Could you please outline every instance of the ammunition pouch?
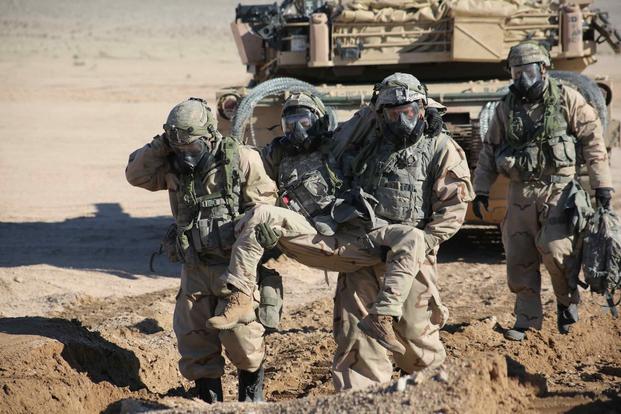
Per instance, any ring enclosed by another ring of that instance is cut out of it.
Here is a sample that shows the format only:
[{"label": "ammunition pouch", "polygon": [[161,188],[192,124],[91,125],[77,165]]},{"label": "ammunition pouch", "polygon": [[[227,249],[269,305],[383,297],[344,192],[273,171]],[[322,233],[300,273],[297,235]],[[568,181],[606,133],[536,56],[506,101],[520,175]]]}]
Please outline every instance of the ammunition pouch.
[{"label": "ammunition pouch", "polygon": [[571,166],[576,166],[576,142],[575,138],[567,135],[562,135],[547,140],[545,144],[548,150],[548,158],[552,167],[559,168]]},{"label": "ammunition pouch", "polygon": [[322,213],[332,204],[335,198],[331,191],[330,186],[319,170],[315,170],[306,174],[293,185],[286,187],[281,196],[281,203],[288,208],[303,215],[308,218],[313,217]]},{"label": "ammunition pouch", "polygon": [[282,314],[283,298],[283,287],[282,278],[278,272],[260,265],[258,269],[258,280],[260,296],[260,301],[257,313],[258,320],[266,329],[268,333],[270,333],[278,330],[279,325]]},{"label": "ammunition pouch", "polygon": [[211,218],[207,219],[198,219],[190,231],[193,248],[199,255],[207,252],[211,252],[219,250],[225,252],[230,250],[235,242],[234,229],[235,224],[233,220],[228,218]]}]

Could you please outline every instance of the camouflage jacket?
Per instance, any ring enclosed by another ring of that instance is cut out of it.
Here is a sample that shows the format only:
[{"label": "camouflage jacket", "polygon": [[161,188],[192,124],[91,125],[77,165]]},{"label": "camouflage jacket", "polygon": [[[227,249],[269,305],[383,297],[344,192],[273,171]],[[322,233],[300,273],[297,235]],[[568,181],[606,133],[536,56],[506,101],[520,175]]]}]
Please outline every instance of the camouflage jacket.
[{"label": "camouflage jacket", "polygon": [[[342,160],[345,176],[351,179],[351,185],[360,187],[379,201],[375,209],[377,216],[391,223],[410,224],[424,230],[428,250],[432,250],[456,233],[464,222],[468,203],[474,197],[469,170],[464,152],[445,130],[435,137],[424,135],[414,144],[406,148],[398,149],[382,138],[380,128],[374,126],[370,135],[368,127],[362,130],[366,137],[362,140],[350,139],[354,144],[343,152]],[[356,169],[354,158],[366,152],[363,156],[365,167]],[[355,130],[355,127],[344,125],[340,131]],[[365,118],[376,115],[367,109]]]},{"label": "camouflage jacket", "polygon": [[[172,212],[178,227],[182,229],[192,223],[196,218],[197,210],[195,206],[183,201],[187,194],[183,188],[186,178],[175,171],[170,160],[171,151],[160,136],[156,136],[151,142],[131,154],[126,169],[126,178],[130,184],[152,191],[163,190],[168,190]],[[246,210],[257,204],[275,204],[277,193],[275,184],[266,173],[259,152],[250,146],[237,145],[236,163],[237,173],[240,177],[239,182],[235,189],[236,205],[240,214]],[[225,181],[225,169],[219,164],[212,167],[206,166],[206,171],[198,176],[200,180],[197,193],[207,196],[221,192]],[[199,240],[193,240],[196,249]],[[214,200],[208,200],[212,205]],[[220,251],[219,256],[223,253],[228,253]]]},{"label": "camouflage jacket", "polygon": [[522,112],[527,122],[540,127],[544,122],[546,110],[550,113],[559,112],[563,115],[565,131],[559,131],[559,136],[547,137],[548,154],[539,158],[545,162],[545,156],[554,159],[542,166],[533,166],[541,170],[540,178],[545,179],[553,175],[571,177],[576,174],[576,161],[581,157],[586,164],[592,188],[612,187],[608,156],[603,137],[602,127],[596,112],[579,92],[565,85],[560,85],[560,106],[551,110],[541,102],[532,103],[516,100],[515,108],[511,108],[503,102],[497,106],[483,143],[474,175],[474,186],[476,194],[487,195],[499,173],[514,181],[520,182],[527,181],[520,170],[510,165],[504,165],[502,153],[509,147],[508,136],[512,128],[516,129],[515,125],[509,125],[509,121],[512,117],[511,111]]}]

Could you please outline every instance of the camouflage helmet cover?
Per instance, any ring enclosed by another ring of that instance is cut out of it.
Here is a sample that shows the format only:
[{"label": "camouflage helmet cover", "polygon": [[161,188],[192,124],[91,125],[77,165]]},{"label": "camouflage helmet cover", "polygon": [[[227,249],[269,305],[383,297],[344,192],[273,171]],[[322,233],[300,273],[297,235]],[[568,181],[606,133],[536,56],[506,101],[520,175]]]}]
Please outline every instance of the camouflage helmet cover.
[{"label": "camouflage helmet cover", "polygon": [[177,134],[178,139],[183,140],[178,144],[187,144],[195,141],[201,137],[213,134],[217,127],[217,122],[205,100],[198,98],[191,98],[178,104],[171,110],[164,125],[164,129],[174,128],[186,132],[186,134]]},{"label": "camouflage helmet cover", "polygon": [[532,63],[541,63],[549,67],[551,63],[549,53],[547,49],[534,41],[524,41],[512,47],[511,48],[508,55],[507,62],[509,67],[524,65]]},{"label": "camouflage helmet cover", "polygon": [[395,106],[422,100],[425,106],[428,104],[426,88],[417,78],[410,74],[397,72],[387,77],[375,87],[375,92],[377,97],[375,106],[379,109],[385,105]]},{"label": "camouflage helmet cover", "polygon": [[322,101],[317,97],[309,93],[305,92],[299,92],[295,93],[292,93],[284,102],[282,110],[283,115],[289,108],[300,107],[305,107],[316,113],[319,118],[325,117],[327,111]]}]

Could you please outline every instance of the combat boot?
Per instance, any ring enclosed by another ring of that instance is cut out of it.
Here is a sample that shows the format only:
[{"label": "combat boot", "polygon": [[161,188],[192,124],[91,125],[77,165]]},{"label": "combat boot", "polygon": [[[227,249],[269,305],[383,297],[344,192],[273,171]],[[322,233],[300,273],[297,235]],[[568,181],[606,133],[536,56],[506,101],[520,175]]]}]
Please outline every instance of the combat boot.
[{"label": "combat boot", "polygon": [[570,304],[569,306],[565,306],[561,304],[557,304],[557,325],[558,329],[561,334],[568,334],[571,329],[571,325],[578,321],[578,308],[576,304]]},{"label": "combat boot", "polygon": [[197,393],[198,398],[210,404],[223,401],[223,394],[222,387],[221,378],[200,378],[195,381]]},{"label": "combat boot", "polygon": [[264,402],[263,393],[264,369],[262,365],[257,371],[251,372],[243,370],[238,370],[238,401],[243,402]]},{"label": "combat boot", "polygon": [[223,311],[217,316],[208,319],[207,325],[216,329],[221,330],[231,329],[239,323],[248,323],[255,319],[252,297],[243,293],[239,290],[235,290],[224,299],[225,305]]},{"label": "combat boot", "polygon": [[405,353],[406,349],[403,344],[400,343],[394,331],[393,324],[393,317],[389,315],[368,314],[368,315],[358,322],[358,326],[365,334],[374,339],[383,346],[394,353],[403,354]]}]

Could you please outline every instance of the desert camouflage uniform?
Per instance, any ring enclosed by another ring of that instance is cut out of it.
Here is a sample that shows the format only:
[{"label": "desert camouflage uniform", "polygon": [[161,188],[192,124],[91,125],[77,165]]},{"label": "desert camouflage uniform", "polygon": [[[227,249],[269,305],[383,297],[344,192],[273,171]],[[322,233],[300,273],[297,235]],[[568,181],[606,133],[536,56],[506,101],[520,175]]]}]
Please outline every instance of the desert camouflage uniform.
[{"label": "desert camouflage uniform", "polygon": [[[531,103],[510,99],[511,94],[498,105],[485,138],[474,176],[474,187],[477,195],[488,195],[491,186],[499,173],[508,177],[510,181],[507,198],[507,213],[501,225],[502,236],[507,262],[507,277],[510,290],[516,294],[515,312],[516,318],[515,328],[541,328],[542,321],[541,284],[540,266],[542,261],[550,274],[555,295],[559,304],[565,306],[579,302],[578,291],[570,289],[566,275],[566,267],[573,250],[569,224],[564,210],[568,184],[576,174],[576,162],[582,157],[586,163],[592,188],[612,187],[607,153],[602,134],[602,126],[595,111],[575,89],[555,83],[560,91],[560,101],[550,109],[543,102]],[[560,130],[547,137],[542,152],[537,152],[535,147],[529,145],[526,150],[533,149],[532,156],[526,169],[538,170],[538,174],[530,174],[518,167],[507,141],[511,117],[515,129],[519,130],[544,128],[544,115],[546,111],[559,118]],[[548,96],[551,90],[549,83],[544,96]]]},{"label": "desert camouflage uniform", "polygon": [[[222,283],[218,277],[225,271],[228,260],[228,250],[202,256],[198,261],[191,250],[182,268],[181,287],[176,299],[173,328],[177,337],[180,355],[179,367],[183,376],[190,380],[221,377],[224,372],[224,359],[221,352],[223,345],[227,356],[238,369],[253,372],[260,367],[265,355],[263,336],[264,327],[256,321],[238,325],[231,330],[220,331],[206,327],[206,320],[216,314],[216,308],[219,304],[218,295],[222,295]],[[186,210],[182,191],[177,191],[181,180],[175,173],[167,157],[168,152],[161,136],[156,136],[152,142],[132,153],[126,171],[126,177],[131,184],[151,191],[169,190],[171,207],[178,225],[185,225],[192,212]],[[266,174],[259,153],[248,146],[237,146],[238,163],[241,185],[239,189],[239,207],[244,210],[261,203],[274,204],[276,200],[276,186]],[[204,193],[208,195],[220,191],[225,179],[223,167],[217,167],[204,174],[202,181]]]},{"label": "desert camouflage uniform", "polygon": [[[424,135],[416,144],[396,153],[386,141],[376,138],[380,143],[368,157],[367,169],[357,180],[365,190],[379,199],[380,203],[376,209],[378,217],[402,224],[391,224],[386,227],[408,228],[420,237],[413,246],[425,246],[418,255],[410,292],[395,287],[391,292],[404,295],[401,315],[395,330],[407,350],[404,355],[392,355],[398,367],[408,373],[428,367],[437,367],[444,361],[446,354],[438,333],[448,318],[448,310],[441,303],[437,287],[436,255],[439,244],[457,232],[464,220],[468,202],[473,196],[469,170],[463,151],[445,132],[433,138]],[[363,388],[374,383],[389,381],[392,373],[392,364],[386,349],[358,329],[357,324],[385,287],[385,281],[381,276],[384,267],[380,265],[339,275],[334,306],[334,335],[337,346],[332,369],[336,390]],[[392,164],[393,154],[397,154],[398,163]]]},{"label": "desert camouflage uniform", "polygon": [[[388,381],[392,372],[392,366],[386,350],[374,340],[362,333],[355,324],[366,312],[401,317],[397,329],[406,347],[406,355],[396,358],[401,368],[407,372],[441,364],[446,356],[439,338],[439,330],[446,320],[448,311],[441,303],[436,285],[435,253],[439,244],[453,235],[463,223],[468,202],[472,199],[470,176],[464,153],[448,135],[443,133],[435,137],[423,137],[417,144],[398,152],[381,144],[371,156],[370,164],[398,159],[405,162],[403,168],[397,167],[416,183],[409,187],[405,184],[396,189],[390,173],[369,169],[366,178],[378,176],[387,178],[380,189],[369,188],[385,205],[376,209],[378,217],[386,218],[390,223],[367,233],[354,223],[341,224],[335,236],[323,236],[302,216],[285,208],[262,205],[256,207],[241,219],[236,230],[238,234],[228,270],[228,281],[239,288],[244,286],[243,280],[253,280],[255,268],[264,250],[256,239],[255,228],[258,224],[266,224],[281,234],[278,245],[283,252],[308,266],[350,274],[340,276],[335,309],[335,337],[338,347],[333,370],[336,389],[358,388],[380,381]],[[385,278],[375,276],[390,273],[396,276],[387,283]],[[344,286],[345,280],[353,282]]]},{"label": "desert camouflage uniform", "polygon": [[[241,219],[236,230],[238,234],[236,243],[233,248],[231,264],[228,271],[222,276],[225,281],[246,294],[252,294],[256,278],[255,270],[249,270],[255,263],[257,255],[263,255],[263,249],[258,243],[254,234],[254,226],[263,223],[273,223],[285,221],[296,228],[296,234],[318,234],[313,221],[319,216],[328,217],[337,189],[341,184],[335,160],[331,157],[329,149],[331,137],[324,137],[321,147],[309,153],[288,154],[284,145],[279,137],[263,149],[262,156],[268,175],[276,181],[279,190],[278,207],[265,205],[258,206]],[[303,213],[297,212],[302,209]]]}]

